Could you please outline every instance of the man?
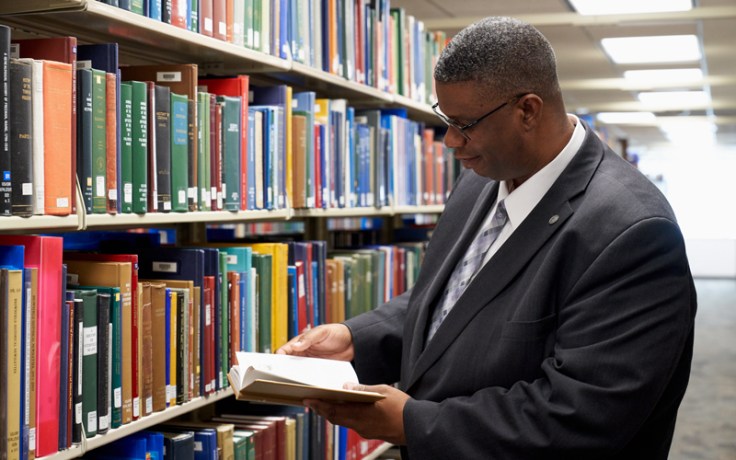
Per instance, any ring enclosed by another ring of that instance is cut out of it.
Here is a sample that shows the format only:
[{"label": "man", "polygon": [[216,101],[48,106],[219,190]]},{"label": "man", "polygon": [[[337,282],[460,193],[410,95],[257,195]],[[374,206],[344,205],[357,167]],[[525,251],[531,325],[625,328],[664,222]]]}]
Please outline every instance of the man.
[{"label": "man", "polygon": [[361,435],[402,445],[402,459],[459,458],[529,459],[628,458],[666,459],[678,409],[689,379],[696,297],[681,234],[668,203],[648,180],[601,142],[591,128],[566,113],[558,84],[553,49],[534,27],[510,18],[487,18],[461,31],[444,50],[435,69],[439,115],[449,126],[444,142],[465,166],[432,236],[416,287],[373,311],[342,323],[317,327],[286,344],[278,352],[352,361],[363,384],[349,387],[383,393],[386,398],[374,404],[333,404],[323,401],[306,401],[309,406],[335,423],[356,429]]}]

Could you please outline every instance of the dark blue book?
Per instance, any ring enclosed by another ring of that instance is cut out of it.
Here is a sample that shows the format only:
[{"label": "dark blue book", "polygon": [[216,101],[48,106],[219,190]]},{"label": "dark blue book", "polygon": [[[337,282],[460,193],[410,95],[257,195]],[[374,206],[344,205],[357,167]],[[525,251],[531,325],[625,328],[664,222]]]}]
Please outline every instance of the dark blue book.
[{"label": "dark blue book", "polygon": [[298,318],[298,289],[297,284],[298,280],[297,275],[297,267],[289,265],[287,268],[287,286],[288,290],[287,301],[288,335],[289,340],[299,335]]},{"label": "dark blue book", "polygon": [[170,396],[169,388],[171,388],[171,336],[172,332],[171,328],[172,300],[172,292],[170,288],[165,288],[165,346],[165,382],[167,391],[166,392],[166,407],[170,406],[171,397]]},{"label": "dark blue book", "polygon": [[162,21],[162,0],[150,0],[149,2],[148,17],[158,21]]}]

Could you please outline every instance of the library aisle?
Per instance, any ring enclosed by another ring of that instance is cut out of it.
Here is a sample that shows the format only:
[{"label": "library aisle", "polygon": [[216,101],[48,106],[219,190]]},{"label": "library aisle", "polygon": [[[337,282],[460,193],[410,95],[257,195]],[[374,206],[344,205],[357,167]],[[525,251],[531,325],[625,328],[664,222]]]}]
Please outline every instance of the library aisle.
[{"label": "library aisle", "polygon": [[670,454],[670,460],[736,460],[736,333],[736,279],[695,279],[699,305],[696,320],[694,355],[690,383],[679,412],[675,434]]}]

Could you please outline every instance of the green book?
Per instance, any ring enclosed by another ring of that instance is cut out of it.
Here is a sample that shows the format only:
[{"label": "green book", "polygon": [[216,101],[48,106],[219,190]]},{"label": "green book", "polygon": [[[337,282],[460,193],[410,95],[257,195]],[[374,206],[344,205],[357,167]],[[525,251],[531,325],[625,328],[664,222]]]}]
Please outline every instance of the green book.
[{"label": "green book", "polygon": [[224,208],[230,211],[238,211],[240,207],[240,202],[241,154],[241,101],[240,97],[224,96],[217,96],[217,102],[222,105],[222,140],[223,162],[223,172],[222,176],[223,186]]},{"label": "green book", "polygon": [[188,167],[189,159],[188,116],[189,112],[187,96],[178,94],[172,92],[171,95],[171,168],[171,199],[173,211],[184,212],[188,211],[188,190],[189,176]]},{"label": "green book", "polygon": [[199,209],[203,211],[207,211],[211,210],[210,189],[210,157],[210,115],[209,104],[210,94],[205,92],[198,92],[198,99],[198,163],[197,174]]},{"label": "green book", "polygon": [[144,15],[146,14],[145,9],[145,0],[130,0],[130,11],[133,12],[137,14]]},{"label": "green book", "polygon": [[253,431],[245,430],[234,430],[233,435],[233,439],[235,454],[235,460],[255,460],[256,451],[255,448],[255,435]]},{"label": "green book", "polygon": [[111,351],[110,382],[111,420],[110,428],[116,428],[122,425],[122,300],[119,287],[88,286],[81,286],[77,289],[84,290],[95,290],[99,294],[105,294],[110,296],[110,322],[112,326],[112,332],[110,345]]},{"label": "green book", "polygon": [[84,311],[82,341],[83,339],[82,378],[82,421],[86,438],[94,437],[97,433],[97,389],[98,385],[97,356],[97,291],[89,289],[80,289],[74,291],[75,298],[82,299]]},{"label": "green book", "polygon": [[93,213],[101,213],[103,214],[107,212],[106,177],[107,172],[106,167],[106,128],[106,73],[103,71],[92,69],[92,155],[93,205],[92,209]]},{"label": "green book", "polygon": [[229,320],[230,316],[229,305],[229,295],[227,287],[228,282],[227,277],[227,271],[228,255],[226,251],[218,251],[219,261],[220,293],[220,324],[221,328],[220,339],[220,369],[218,369],[218,379],[217,381],[218,389],[224,388],[228,386],[227,375],[230,369],[229,363],[230,359],[229,345],[230,341],[230,325]]},{"label": "green book", "polygon": [[148,205],[148,90],[145,82],[135,81],[131,81],[132,93],[132,192],[133,199],[132,204],[132,212],[140,214],[146,213]]},{"label": "green book", "polygon": [[271,302],[272,256],[267,254],[252,253],[252,262],[257,274],[257,289],[258,295],[257,322],[258,326],[257,331],[257,340],[258,352],[267,353],[272,352],[271,347],[271,315],[272,307]]},{"label": "green book", "polygon": [[121,134],[121,171],[120,175],[121,179],[120,189],[122,190],[121,213],[133,213],[133,160],[132,156],[133,128],[133,91],[131,83],[120,83],[121,118],[120,122]]}]

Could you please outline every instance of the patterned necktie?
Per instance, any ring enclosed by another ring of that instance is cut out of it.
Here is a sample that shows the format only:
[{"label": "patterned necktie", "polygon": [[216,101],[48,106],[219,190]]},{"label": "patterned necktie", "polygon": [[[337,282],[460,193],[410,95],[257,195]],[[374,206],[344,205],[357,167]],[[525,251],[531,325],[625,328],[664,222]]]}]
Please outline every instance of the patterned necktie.
[{"label": "patterned necktie", "polygon": [[495,214],[481,230],[479,234],[470,245],[464,256],[456,266],[447,284],[442,297],[434,310],[430,327],[427,337],[427,343],[432,338],[442,322],[470,283],[481,264],[490,247],[500,233],[506,222],[507,216],[504,202],[500,200]]}]

